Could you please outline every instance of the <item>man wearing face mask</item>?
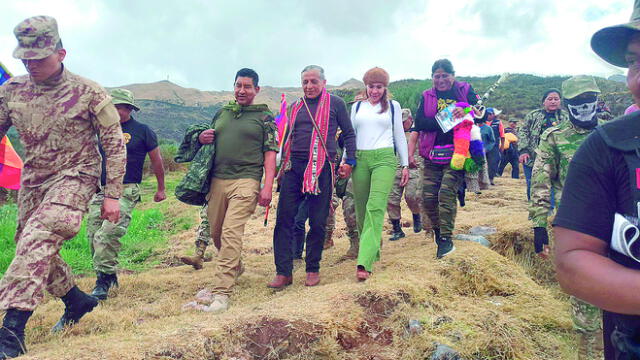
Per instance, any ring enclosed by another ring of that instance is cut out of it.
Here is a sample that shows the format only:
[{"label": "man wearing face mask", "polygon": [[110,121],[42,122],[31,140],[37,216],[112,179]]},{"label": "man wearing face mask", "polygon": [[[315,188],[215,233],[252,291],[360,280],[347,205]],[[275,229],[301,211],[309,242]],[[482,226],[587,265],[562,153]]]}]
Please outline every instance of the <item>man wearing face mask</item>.
[{"label": "man wearing face mask", "polygon": [[[534,228],[534,236],[535,250],[542,258],[547,259],[550,253],[547,229],[547,216],[552,208],[550,199],[553,188],[559,199],[571,160],[581,144],[599,123],[605,123],[597,117],[597,97],[600,91],[592,76],[579,75],[562,82],[562,90],[568,110],[570,120],[548,129],[542,133],[533,168],[531,183],[531,201],[529,209]],[[592,359],[595,355],[595,347],[597,335],[600,330],[601,318],[599,309],[572,296],[571,298],[574,327],[580,336],[579,352],[584,359]]]}]

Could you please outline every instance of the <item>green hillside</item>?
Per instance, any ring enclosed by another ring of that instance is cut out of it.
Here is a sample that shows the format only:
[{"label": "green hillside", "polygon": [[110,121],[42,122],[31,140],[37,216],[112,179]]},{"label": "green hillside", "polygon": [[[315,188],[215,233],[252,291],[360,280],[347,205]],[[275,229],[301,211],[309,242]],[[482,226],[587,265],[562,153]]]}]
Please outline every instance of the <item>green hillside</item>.
[{"label": "green hillside", "polygon": [[142,110],[134,115],[136,119],[150,126],[157,134],[159,138],[171,140],[177,142],[181,141],[187,128],[191,125],[199,123],[209,123],[218,109],[223,105],[218,105],[203,107],[194,107],[178,105],[162,101],[148,100],[139,100],[138,102]]}]

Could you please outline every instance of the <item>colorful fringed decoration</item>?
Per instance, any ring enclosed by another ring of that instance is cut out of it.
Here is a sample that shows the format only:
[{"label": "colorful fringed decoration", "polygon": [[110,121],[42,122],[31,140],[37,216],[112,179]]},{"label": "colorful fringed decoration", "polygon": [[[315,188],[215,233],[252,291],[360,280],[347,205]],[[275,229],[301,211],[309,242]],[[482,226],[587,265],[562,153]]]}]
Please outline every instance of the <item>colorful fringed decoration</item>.
[{"label": "colorful fringed decoration", "polygon": [[[481,130],[477,125],[473,125],[470,134],[471,139],[469,149],[470,155],[478,170],[481,168],[484,163],[484,148],[481,135]],[[465,170],[467,167],[465,163]]]},{"label": "colorful fringed decoration", "polygon": [[463,170],[464,168],[465,161],[469,156],[470,134],[473,124],[472,115],[467,114],[462,122],[454,127],[453,131],[454,141],[454,151],[451,162],[451,168],[455,170]]},{"label": "colorful fringed decoration", "polygon": [[467,158],[465,161],[464,166],[464,170],[469,173],[472,174],[478,173],[480,171],[481,167],[476,164],[475,160],[471,158]]}]

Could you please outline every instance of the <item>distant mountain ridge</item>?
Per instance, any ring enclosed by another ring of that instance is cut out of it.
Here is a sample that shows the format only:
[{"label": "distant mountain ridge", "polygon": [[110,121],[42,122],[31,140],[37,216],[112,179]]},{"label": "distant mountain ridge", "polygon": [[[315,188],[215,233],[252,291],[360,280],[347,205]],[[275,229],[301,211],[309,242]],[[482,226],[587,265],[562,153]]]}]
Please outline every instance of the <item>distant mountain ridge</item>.
[{"label": "distant mountain ridge", "polygon": [[[133,92],[137,99],[160,101],[182,106],[201,107],[218,106],[234,99],[233,91],[206,91],[190,88],[185,88],[166,80],[152,83],[134,84],[119,86]],[[283,87],[261,86],[260,91],[255,100],[256,103],[265,103],[273,110],[277,110],[280,104],[281,94],[285,94],[289,102],[303,95],[302,89],[298,87]],[[330,90],[364,88],[364,83],[358,80],[352,78],[338,86],[326,86]]]},{"label": "distant mountain ridge", "polygon": [[[219,108],[233,98],[233,91],[203,91],[196,89],[182,87],[168,81],[160,81],[155,83],[126,85],[122,87],[132,91],[140,103],[142,110],[135,115],[137,119],[149,125],[160,137],[174,141],[181,141],[184,131],[192,124],[209,122]],[[568,76],[541,77],[527,74],[507,74],[498,86],[493,86],[502,76],[472,77],[459,77],[458,80],[466,81],[472,84],[477,94],[490,93],[485,105],[502,109],[504,118],[515,118],[521,120],[526,113],[541,106],[541,96],[547,88],[561,88],[562,81],[566,80]],[[402,107],[414,111],[418,104],[422,92],[432,86],[431,80],[408,79],[392,82],[389,86],[389,90],[395,100],[399,101]],[[602,91],[602,96],[607,102],[615,116],[622,114],[625,108],[631,104],[632,100],[625,83],[601,78],[595,78]],[[285,94],[289,104],[302,95],[302,89],[298,87],[279,87],[263,86],[256,99],[256,103],[267,103],[273,112],[279,112],[281,95]],[[364,84],[360,81],[352,78],[338,86],[327,86],[328,90],[348,102],[352,101],[356,93],[364,89]]]}]

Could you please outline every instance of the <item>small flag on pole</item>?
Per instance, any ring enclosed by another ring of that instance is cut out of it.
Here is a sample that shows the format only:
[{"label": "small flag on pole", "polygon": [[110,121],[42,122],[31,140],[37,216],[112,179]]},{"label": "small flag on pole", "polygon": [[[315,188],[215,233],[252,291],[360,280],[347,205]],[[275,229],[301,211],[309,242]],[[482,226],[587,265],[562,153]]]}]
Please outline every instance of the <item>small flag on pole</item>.
[{"label": "small flag on pole", "polygon": [[287,105],[285,93],[281,93],[281,106],[279,115],[275,119],[275,123],[277,127],[278,131],[278,142],[282,147],[282,143],[287,130],[288,123],[287,112]]},{"label": "small flag on pole", "polygon": [[[0,186],[9,189],[16,190],[20,188],[20,182],[21,170],[24,164],[12,146],[8,137],[4,136],[0,141]],[[13,76],[11,74],[1,62],[0,64],[0,85]]]}]

